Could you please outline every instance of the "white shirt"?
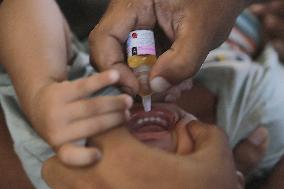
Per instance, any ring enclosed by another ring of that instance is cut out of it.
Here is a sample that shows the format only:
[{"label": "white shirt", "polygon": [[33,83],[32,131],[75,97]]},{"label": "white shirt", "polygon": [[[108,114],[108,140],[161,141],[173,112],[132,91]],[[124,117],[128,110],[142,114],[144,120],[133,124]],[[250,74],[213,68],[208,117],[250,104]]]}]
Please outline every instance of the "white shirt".
[{"label": "white shirt", "polygon": [[[280,62],[276,53],[272,48],[268,47],[256,63],[248,59],[244,60],[228,59],[222,61],[205,63],[197,76],[197,80],[200,82],[212,92],[218,96],[217,115],[217,125],[221,127],[225,130],[229,137],[230,144],[232,148],[243,139],[249,137],[247,136],[258,127],[264,127],[268,129],[270,136],[270,143],[266,154],[258,169],[261,170],[271,169],[280,159],[284,153],[284,67]],[[227,50],[216,50],[211,54],[221,54],[227,53]]]}]

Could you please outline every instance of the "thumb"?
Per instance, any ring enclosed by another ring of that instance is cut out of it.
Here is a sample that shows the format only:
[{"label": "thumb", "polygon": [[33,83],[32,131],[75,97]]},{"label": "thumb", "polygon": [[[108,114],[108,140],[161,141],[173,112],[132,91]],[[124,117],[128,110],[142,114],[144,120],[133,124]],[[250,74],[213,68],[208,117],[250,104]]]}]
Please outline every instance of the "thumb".
[{"label": "thumb", "polygon": [[224,131],[216,126],[210,125],[196,121],[192,121],[188,126],[188,131],[191,136],[194,143],[194,152],[192,153],[206,151],[206,153],[213,153],[217,155],[216,153],[221,153],[222,156],[219,157],[223,157],[225,151],[230,151],[229,148],[228,140],[227,136]]},{"label": "thumb", "polygon": [[206,37],[202,36],[203,33],[198,31],[201,27],[195,25],[191,22],[196,28],[194,29],[190,27],[188,23],[184,22],[179,26],[175,40],[171,48],[159,57],[156,63],[153,67],[151,71],[150,78],[150,84],[154,92],[162,92],[168,89],[173,85],[175,85],[188,78],[190,78],[198,71],[205,59],[209,52],[208,41]]}]

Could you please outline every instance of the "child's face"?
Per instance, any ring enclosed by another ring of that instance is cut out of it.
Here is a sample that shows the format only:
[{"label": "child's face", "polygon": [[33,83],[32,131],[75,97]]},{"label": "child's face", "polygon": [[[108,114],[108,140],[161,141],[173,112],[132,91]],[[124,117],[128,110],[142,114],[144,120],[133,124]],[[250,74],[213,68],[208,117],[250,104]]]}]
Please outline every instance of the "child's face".
[{"label": "child's face", "polygon": [[185,112],[181,110],[176,106],[171,104],[155,104],[151,112],[144,112],[142,106],[135,106],[132,110],[132,115],[127,127],[133,136],[143,143],[149,146],[154,147],[174,153],[181,154],[187,154],[191,152],[193,143],[189,134],[186,128],[188,124],[193,118]]}]

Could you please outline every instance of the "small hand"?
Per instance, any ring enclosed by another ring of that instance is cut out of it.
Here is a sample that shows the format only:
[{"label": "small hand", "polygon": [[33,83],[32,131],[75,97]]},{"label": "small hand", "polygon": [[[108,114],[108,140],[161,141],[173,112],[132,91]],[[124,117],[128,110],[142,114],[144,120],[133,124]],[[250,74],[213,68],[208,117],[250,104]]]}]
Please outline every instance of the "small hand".
[{"label": "small hand", "polygon": [[34,111],[32,116],[32,123],[41,136],[57,151],[60,160],[64,163],[70,165],[79,166],[93,163],[100,158],[100,153],[98,149],[94,147],[90,148],[83,147],[74,143],[81,139],[86,139],[87,137],[97,135],[110,129],[122,125],[129,117],[129,109],[132,105],[132,100],[128,95],[112,96],[107,96],[91,97],[92,94],[105,87],[116,83],[119,79],[119,74],[115,71],[108,71],[103,73],[94,75],[89,77],[73,81],[66,81],[59,83],[53,83],[43,88],[39,92],[34,100]]}]

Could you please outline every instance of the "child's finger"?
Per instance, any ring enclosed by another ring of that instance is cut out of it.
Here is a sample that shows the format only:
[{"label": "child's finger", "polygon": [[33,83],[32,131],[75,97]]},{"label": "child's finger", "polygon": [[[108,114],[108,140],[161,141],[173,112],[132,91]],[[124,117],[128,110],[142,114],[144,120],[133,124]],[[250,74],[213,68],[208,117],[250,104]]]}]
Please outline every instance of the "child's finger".
[{"label": "child's finger", "polygon": [[94,93],[103,88],[116,83],[117,82],[118,82],[120,77],[118,72],[113,70],[112,70],[101,73],[93,75],[87,78],[80,79],[72,82],[70,83],[68,92],[69,93],[65,95],[72,100],[80,99],[81,98],[90,96]]},{"label": "child's finger", "polygon": [[91,147],[89,148],[76,145],[77,144],[67,143],[69,144],[65,144],[60,147],[57,153],[58,157],[59,157],[60,161],[69,166],[74,166],[78,167],[81,166],[85,166],[90,165],[100,160],[101,159],[101,155],[100,151],[96,148],[95,147]]},{"label": "child's finger", "polygon": [[86,138],[99,134],[106,131],[110,129],[121,125],[127,121],[128,120],[129,120],[130,115],[129,111],[125,111],[123,112],[115,112],[101,115],[92,117],[92,118],[87,119],[78,121],[70,124],[67,128],[60,133],[60,137],[59,138],[59,134],[54,141],[53,139],[54,146],[60,146],[65,143],[68,142],[74,141]]},{"label": "child's finger", "polygon": [[73,119],[71,120],[85,119],[95,115],[113,112],[119,111],[123,111],[128,109],[132,106],[133,102],[132,98],[130,96],[126,95],[121,95],[119,96],[101,96],[89,99],[84,99],[73,103],[69,105],[68,111],[68,115]]}]

